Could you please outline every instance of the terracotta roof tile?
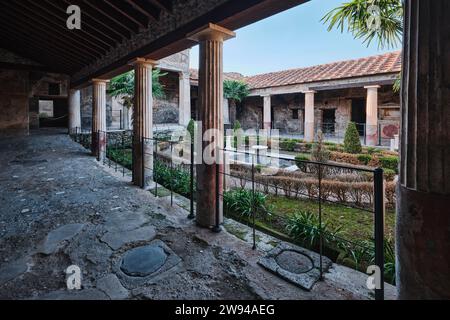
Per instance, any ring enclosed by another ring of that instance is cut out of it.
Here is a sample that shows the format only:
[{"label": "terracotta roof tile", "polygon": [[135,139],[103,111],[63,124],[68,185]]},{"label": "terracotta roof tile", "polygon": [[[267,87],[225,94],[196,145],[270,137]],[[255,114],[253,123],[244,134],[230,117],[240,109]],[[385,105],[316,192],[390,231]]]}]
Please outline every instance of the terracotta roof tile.
[{"label": "terracotta roof tile", "polygon": [[264,88],[323,81],[348,78],[390,73],[398,73],[401,69],[401,51],[380,55],[345,61],[331,63],[309,67],[262,74],[244,78],[244,80],[249,84],[252,89]]}]

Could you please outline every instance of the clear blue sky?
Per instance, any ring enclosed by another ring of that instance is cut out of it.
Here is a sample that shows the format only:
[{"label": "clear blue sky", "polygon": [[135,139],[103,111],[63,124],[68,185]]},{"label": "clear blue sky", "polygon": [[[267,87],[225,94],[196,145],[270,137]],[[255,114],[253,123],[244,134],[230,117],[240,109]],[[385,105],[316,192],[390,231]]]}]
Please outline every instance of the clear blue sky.
[{"label": "clear blue sky", "polygon": [[[360,40],[354,40],[352,35],[335,30],[331,32],[327,32],[327,27],[319,20],[329,11],[347,0],[312,0],[304,4],[236,31],[237,37],[226,42],[224,46],[224,71],[229,72],[239,72],[247,76],[256,74],[308,66],[337,61],[363,57],[396,50],[379,50],[375,43],[369,47]],[[191,68],[198,68],[198,47],[194,47],[191,51]]]}]

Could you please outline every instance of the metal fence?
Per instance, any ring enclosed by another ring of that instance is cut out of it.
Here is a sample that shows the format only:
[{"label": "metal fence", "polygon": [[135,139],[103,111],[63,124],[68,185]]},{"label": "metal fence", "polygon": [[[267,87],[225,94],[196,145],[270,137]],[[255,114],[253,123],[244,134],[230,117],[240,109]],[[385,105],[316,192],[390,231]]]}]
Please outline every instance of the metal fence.
[{"label": "metal fence", "polygon": [[81,129],[83,128],[77,127],[76,128],[69,130],[69,134],[72,139],[76,142],[80,144],[87,149],[91,150],[92,137],[91,130]]},{"label": "metal fence", "polygon": [[[216,196],[224,201],[224,215],[247,224],[253,228],[253,247],[256,247],[256,229],[315,251],[320,255],[319,275],[323,274],[322,259],[324,255],[335,261],[343,251],[355,260],[355,268],[366,273],[366,266],[375,265],[380,267],[381,287],[375,290],[375,299],[384,299],[384,202],[383,169],[374,170],[301,160],[297,161],[285,158],[276,159],[278,166],[267,165],[273,157],[245,151],[234,151],[224,150],[225,158],[230,160],[220,173],[226,182],[222,193]],[[370,235],[362,234],[357,237],[351,237],[351,230],[346,230],[345,215],[349,215],[351,219],[362,220],[370,229]],[[300,169],[294,172],[283,169],[295,165]],[[342,222],[336,217],[337,213],[342,215]]]}]

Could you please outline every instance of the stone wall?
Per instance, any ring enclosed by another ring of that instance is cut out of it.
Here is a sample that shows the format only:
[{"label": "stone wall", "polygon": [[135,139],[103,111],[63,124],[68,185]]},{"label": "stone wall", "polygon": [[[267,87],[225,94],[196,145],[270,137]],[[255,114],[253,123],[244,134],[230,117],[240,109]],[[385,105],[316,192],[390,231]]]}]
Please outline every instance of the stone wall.
[{"label": "stone wall", "polygon": [[8,70],[0,69],[0,136],[3,137],[8,136],[27,135],[29,131],[28,109],[29,107],[29,93],[30,89],[29,84],[29,72],[23,71]]}]

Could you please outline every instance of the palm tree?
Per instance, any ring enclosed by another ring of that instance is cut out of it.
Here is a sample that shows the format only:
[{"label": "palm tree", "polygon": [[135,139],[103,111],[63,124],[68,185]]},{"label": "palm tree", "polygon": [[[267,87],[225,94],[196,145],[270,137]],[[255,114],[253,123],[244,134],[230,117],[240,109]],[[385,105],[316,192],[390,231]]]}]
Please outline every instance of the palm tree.
[{"label": "palm tree", "polygon": [[230,104],[230,109],[229,113],[230,121],[233,124],[236,118],[236,103],[240,102],[250,94],[250,90],[249,85],[242,81],[232,80],[224,80],[224,97],[229,100]]},{"label": "palm tree", "polygon": [[[108,94],[114,97],[118,97],[122,98],[122,104],[128,108],[132,107],[133,103],[135,87],[134,80],[134,71],[130,71],[112,79],[109,85]],[[158,69],[154,69],[152,75],[152,93],[154,98],[162,98],[165,96],[164,91],[164,86],[159,82],[160,77],[167,75],[167,73],[163,73]]]},{"label": "palm tree", "polygon": [[401,43],[403,31],[403,6],[401,0],[351,0],[327,13],[322,19],[323,23],[328,24],[328,31],[331,31],[335,27],[344,33],[345,25],[347,25],[347,31],[352,33],[356,39],[363,39],[363,43],[367,43],[367,47],[376,38],[379,48],[392,48]]}]

